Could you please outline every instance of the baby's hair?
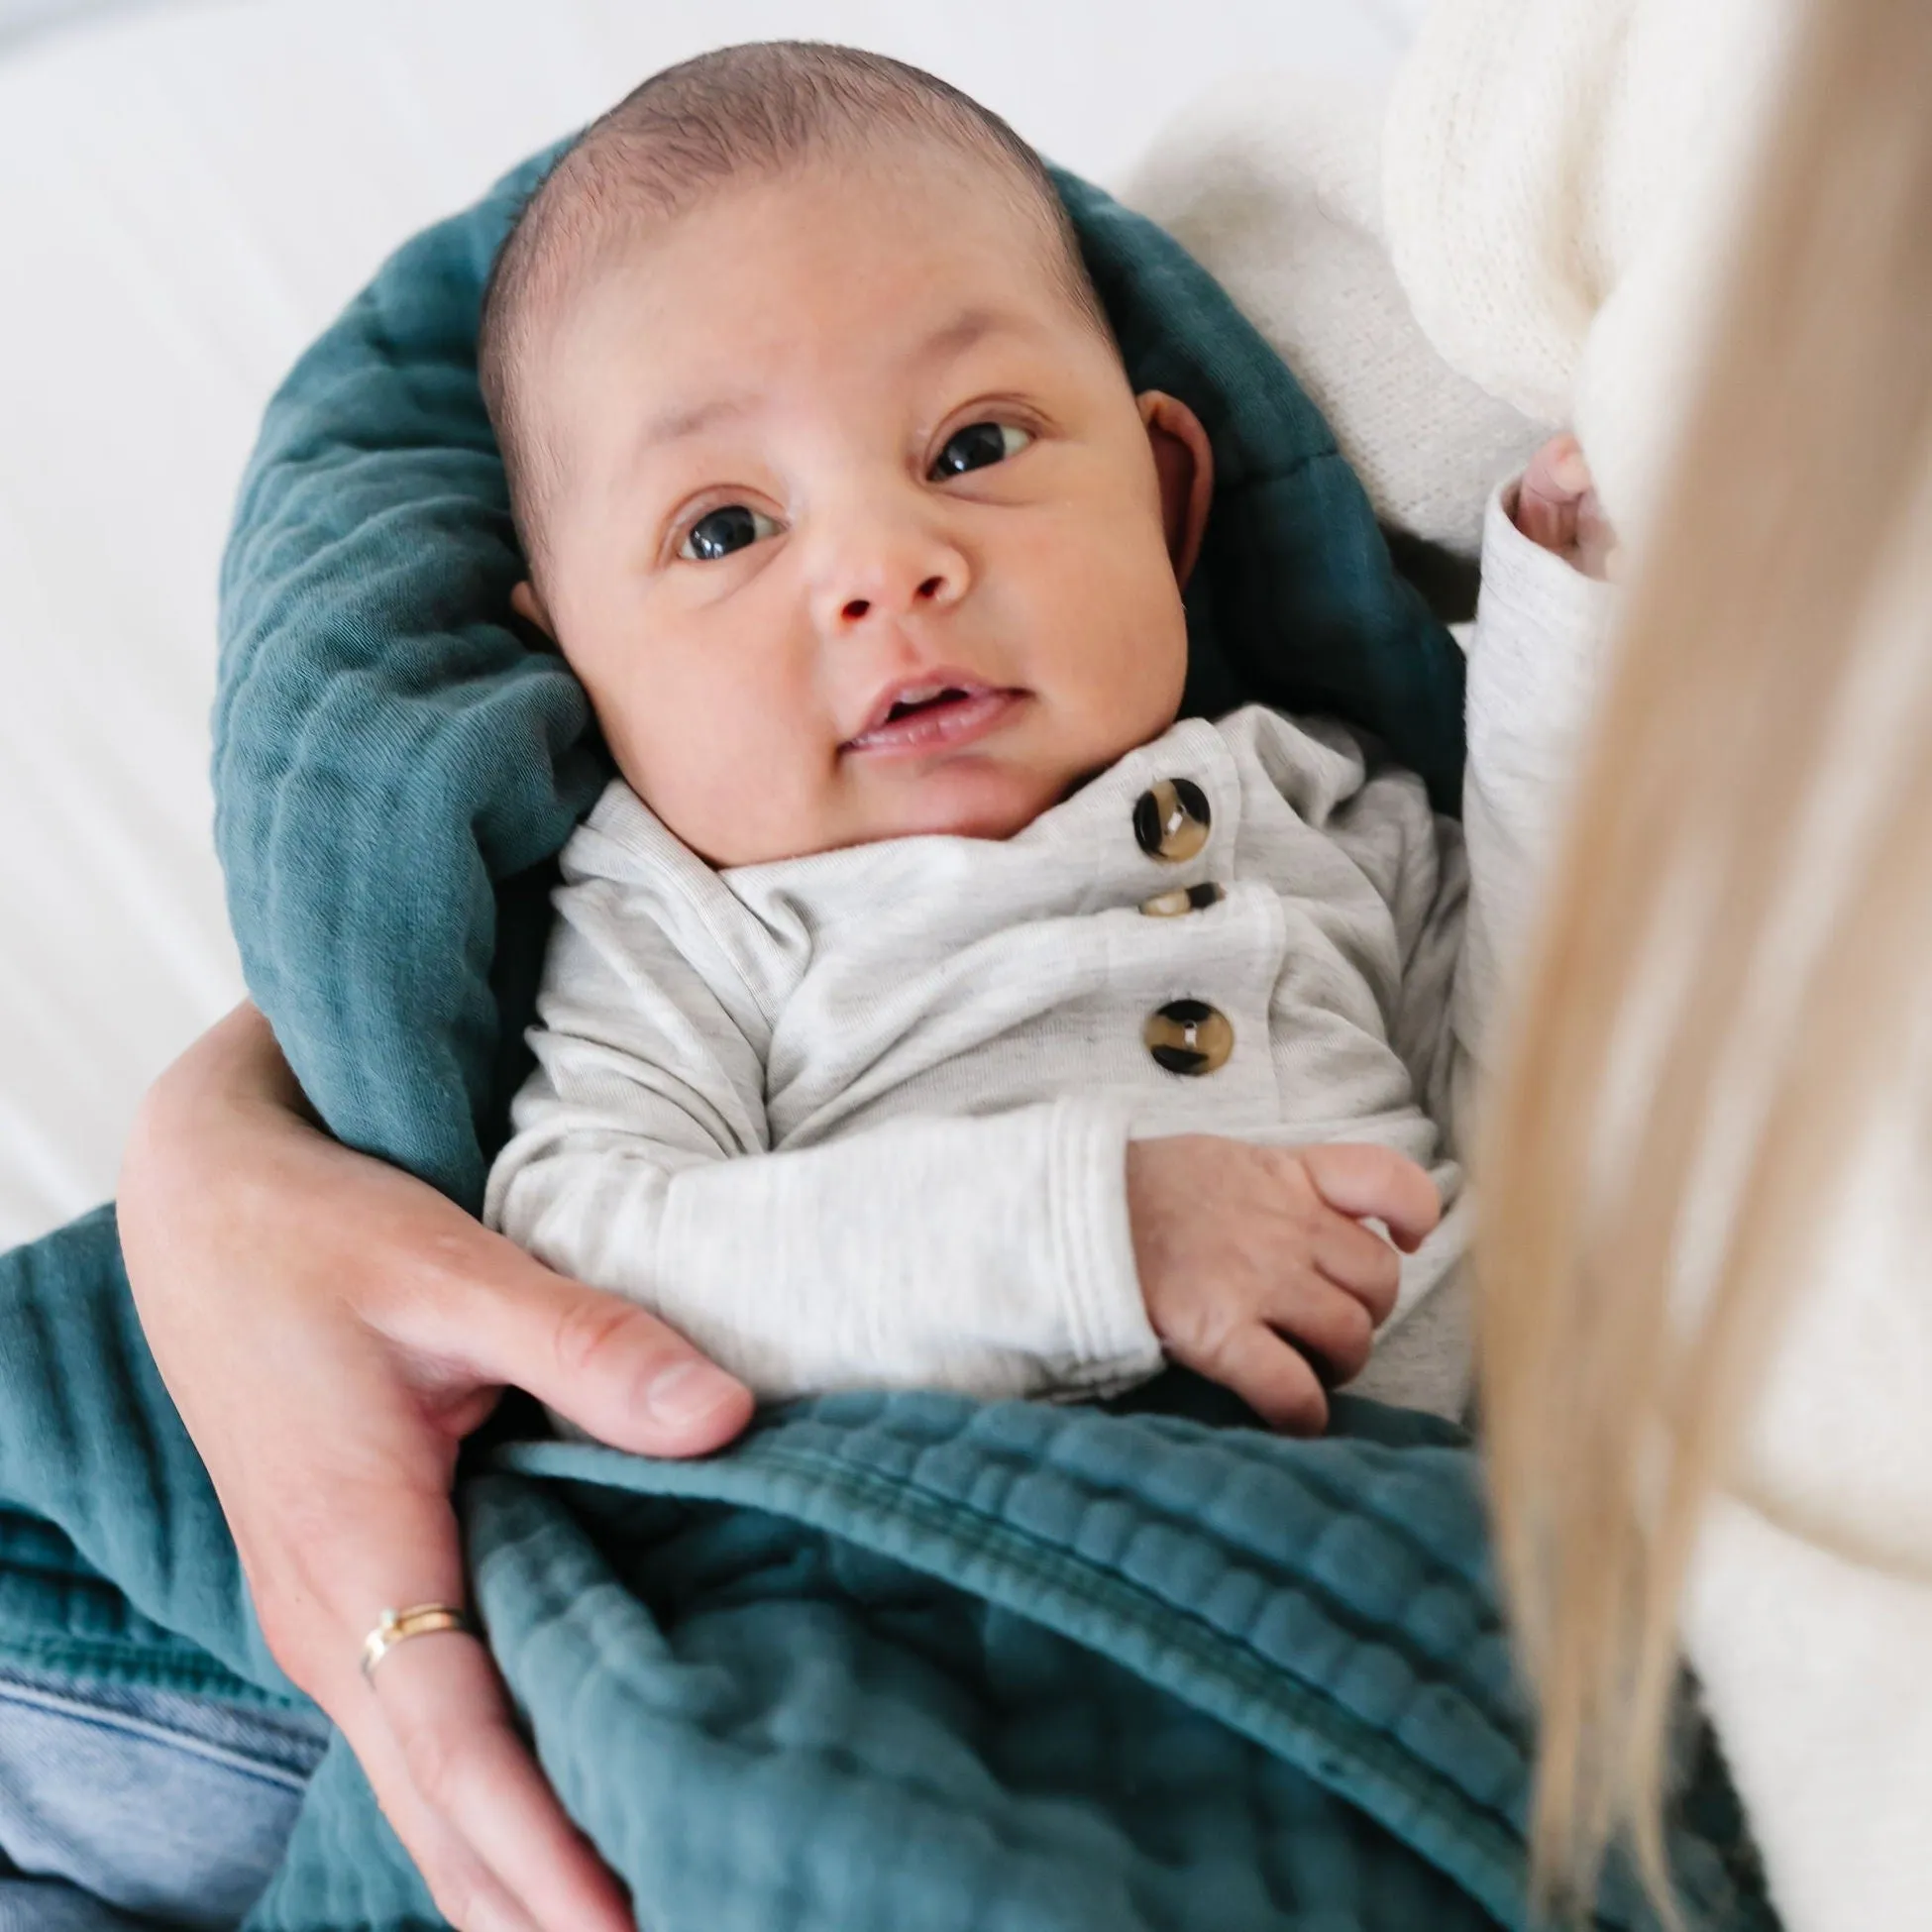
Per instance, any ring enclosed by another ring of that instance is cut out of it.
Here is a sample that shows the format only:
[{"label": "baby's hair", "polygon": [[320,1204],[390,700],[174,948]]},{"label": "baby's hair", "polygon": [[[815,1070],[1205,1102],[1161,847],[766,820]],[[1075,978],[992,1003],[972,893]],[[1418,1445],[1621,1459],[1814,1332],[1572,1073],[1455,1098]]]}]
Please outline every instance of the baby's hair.
[{"label": "baby's hair", "polygon": [[668,221],[729,182],[756,175],[778,176],[823,153],[863,151],[903,139],[939,143],[1007,179],[1019,209],[1037,221],[1052,271],[1076,311],[1111,343],[1111,329],[1083,260],[1076,233],[1040,157],[1004,120],[940,78],[887,56],[823,43],[774,42],[741,45],[706,54],[654,74],[583,132],[525,202],[496,257],[483,293],[478,350],[480,382],[504,463],[513,519],[533,575],[542,587],[542,511],[558,479],[558,459],[542,425],[520,397],[519,373],[579,278],[631,220]]}]

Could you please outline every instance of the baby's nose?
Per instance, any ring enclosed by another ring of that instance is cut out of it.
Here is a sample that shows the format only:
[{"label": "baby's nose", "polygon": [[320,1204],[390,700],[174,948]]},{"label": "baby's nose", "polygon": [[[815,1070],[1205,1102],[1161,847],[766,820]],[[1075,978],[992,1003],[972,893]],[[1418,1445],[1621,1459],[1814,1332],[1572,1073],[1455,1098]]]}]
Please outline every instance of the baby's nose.
[{"label": "baby's nose", "polygon": [[[915,603],[941,601],[947,589],[947,578],[942,574],[932,574],[917,583],[912,593],[911,602]],[[869,616],[877,600],[874,596],[854,595],[847,598],[839,609],[839,617],[849,623],[855,623]]]},{"label": "baby's nose", "polygon": [[830,537],[818,563],[816,597],[819,621],[829,633],[843,633],[879,619],[896,619],[957,603],[969,587],[971,569],[965,554],[929,514],[901,514],[853,518]]}]

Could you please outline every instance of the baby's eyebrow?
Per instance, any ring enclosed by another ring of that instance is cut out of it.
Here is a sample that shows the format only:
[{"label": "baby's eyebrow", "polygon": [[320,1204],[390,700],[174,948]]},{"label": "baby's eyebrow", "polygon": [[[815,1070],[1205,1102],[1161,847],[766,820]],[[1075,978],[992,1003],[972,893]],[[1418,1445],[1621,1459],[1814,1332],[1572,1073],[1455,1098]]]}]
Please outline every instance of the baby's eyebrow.
[{"label": "baby's eyebrow", "polygon": [[648,419],[642,427],[634,448],[640,456],[653,447],[695,435],[718,422],[749,414],[757,405],[760,398],[750,392],[732,392],[693,404],[677,404]]},{"label": "baby's eyebrow", "polygon": [[917,366],[938,363],[960,356],[988,335],[1002,333],[1035,337],[1041,332],[1022,315],[989,307],[975,306],[966,309],[926,337],[908,360]]}]

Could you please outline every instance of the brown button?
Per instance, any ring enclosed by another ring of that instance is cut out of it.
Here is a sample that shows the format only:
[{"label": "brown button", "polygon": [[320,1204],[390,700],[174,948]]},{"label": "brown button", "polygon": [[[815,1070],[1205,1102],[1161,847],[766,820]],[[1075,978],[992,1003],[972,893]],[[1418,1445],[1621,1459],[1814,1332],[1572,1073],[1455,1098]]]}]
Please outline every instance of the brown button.
[{"label": "brown button", "polygon": [[1167,1071],[1184,1076],[1201,1076],[1216,1071],[1225,1064],[1233,1051],[1234,1033],[1230,1021],[1219,1011],[1199,1000],[1185,999],[1167,1004],[1147,1018],[1142,1036],[1151,1056]]},{"label": "brown button", "polygon": [[1207,843],[1211,819],[1210,804],[1201,788],[1185,778],[1158,781],[1134,804],[1133,826],[1137,842],[1147,855],[1174,864],[1195,856]]},{"label": "brown button", "polygon": [[1143,915],[1163,917],[1176,916],[1204,909],[1217,903],[1225,896],[1222,888],[1210,881],[1185,888],[1177,888],[1155,895],[1140,903],[1138,910]]}]

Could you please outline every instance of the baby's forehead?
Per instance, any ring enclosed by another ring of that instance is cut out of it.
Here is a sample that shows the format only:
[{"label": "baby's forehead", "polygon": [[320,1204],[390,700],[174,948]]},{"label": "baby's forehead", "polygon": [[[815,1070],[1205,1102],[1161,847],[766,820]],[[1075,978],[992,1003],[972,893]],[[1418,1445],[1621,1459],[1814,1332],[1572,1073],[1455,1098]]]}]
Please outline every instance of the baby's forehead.
[{"label": "baby's forehead", "polygon": [[788,348],[816,339],[835,349],[843,322],[821,299],[827,282],[871,289],[882,268],[901,269],[879,300],[861,302],[867,348],[956,347],[948,332],[988,313],[1030,320],[1034,335],[1108,328],[1093,313],[1092,289],[1077,286],[1051,214],[1034,208],[993,162],[968,171],[946,153],[914,156],[833,156],[782,173],[749,169],[667,211],[648,196],[623,205],[605,198],[576,237],[576,259],[554,276],[541,329],[552,353],[530,356],[521,373],[527,379],[558,378],[588,356],[639,354],[661,365],[681,344],[704,352],[774,339]]}]

